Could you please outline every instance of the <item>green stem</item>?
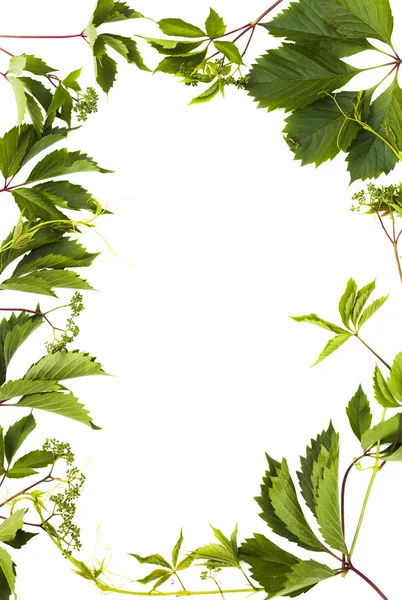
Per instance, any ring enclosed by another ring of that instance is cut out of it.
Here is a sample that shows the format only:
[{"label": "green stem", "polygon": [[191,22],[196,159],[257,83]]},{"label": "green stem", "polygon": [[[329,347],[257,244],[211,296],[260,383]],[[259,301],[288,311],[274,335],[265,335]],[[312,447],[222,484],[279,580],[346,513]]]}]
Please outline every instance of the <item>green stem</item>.
[{"label": "green stem", "polygon": [[[380,459],[379,455],[381,443],[379,440],[376,447],[375,462],[372,474],[366,494],[364,500],[359,519],[353,540],[349,554],[349,559],[351,559],[356,546],[357,541],[360,533],[370,497],[376,477],[380,469]],[[386,408],[384,408],[382,414],[380,423],[384,422],[386,413]]]}]

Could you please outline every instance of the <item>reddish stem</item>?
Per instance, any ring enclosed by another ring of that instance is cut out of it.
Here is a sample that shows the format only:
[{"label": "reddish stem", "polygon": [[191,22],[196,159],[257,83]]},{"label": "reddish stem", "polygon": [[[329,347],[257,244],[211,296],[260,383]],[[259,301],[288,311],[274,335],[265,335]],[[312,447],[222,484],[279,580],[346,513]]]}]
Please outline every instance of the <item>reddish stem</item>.
[{"label": "reddish stem", "polygon": [[84,38],[86,37],[83,30],[80,34],[64,35],[0,35],[0,38],[15,39],[63,39],[80,38],[78,37]]},{"label": "reddish stem", "polygon": [[352,565],[349,565],[349,569],[355,573],[359,576],[374,589],[383,600],[388,600],[388,599],[382,591],[366,576]]}]

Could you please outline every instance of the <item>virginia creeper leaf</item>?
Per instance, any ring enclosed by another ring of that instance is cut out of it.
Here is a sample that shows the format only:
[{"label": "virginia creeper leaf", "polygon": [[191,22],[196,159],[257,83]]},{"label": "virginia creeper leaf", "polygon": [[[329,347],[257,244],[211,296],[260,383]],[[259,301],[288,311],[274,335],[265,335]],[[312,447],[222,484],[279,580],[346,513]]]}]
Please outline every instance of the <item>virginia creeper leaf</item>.
[{"label": "virginia creeper leaf", "polygon": [[363,434],[370,428],[372,421],[372,416],[368,399],[361,386],[360,385],[357,391],[350,401],[346,409],[347,414],[352,430],[358,439],[361,440]]},{"label": "virginia creeper leaf", "polygon": [[206,37],[206,33],[202,31],[199,27],[193,25],[186,22],[181,19],[171,18],[166,18],[168,19],[163,19],[158,22],[159,27],[164,34],[170,36],[178,36],[194,38],[202,37]]},{"label": "virginia creeper leaf", "polygon": [[339,312],[341,316],[342,321],[348,329],[350,325],[350,321],[352,314],[356,298],[358,288],[356,282],[351,278],[348,282],[345,291],[340,300],[339,305]]},{"label": "virginia creeper leaf", "polygon": [[10,464],[14,456],[22,444],[35,428],[36,424],[34,417],[31,414],[25,417],[24,417],[12,425],[8,430],[5,436],[5,451],[7,462]]},{"label": "virginia creeper leaf", "polygon": [[243,63],[242,57],[239,50],[236,45],[232,42],[228,41],[215,41],[214,44],[217,50],[225,56],[230,62],[238,65],[242,65]]},{"label": "virginia creeper leaf", "polygon": [[383,440],[389,436],[396,434],[399,430],[401,426],[401,416],[402,415],[398,414],[387,420],[376,425],[364,433],[361,440],[361,443],[363,450],[366,450],[378,442]]},{"label": "virginia creeper leaf", "polygon": [[322,319],[315,314],[311,313],[312,314],[295,317],[289,317],[298,322],[309,323],[338,334],[344,334],[348,333],[348,331],[336,325]]},{"label": "virginia creeper leaf", "polygon": [[106,375],[100,364],[96,362],[95,358],[84,352],[62,350],[52,354],[48,354],[43,357],[36,363],[30,367],[24,378],[29,380],[34,379],[54,380],[56,381],[65,380],[77,377],[93,375]]},{"label": "virginia creeper leaf", "polygon": [[210,38],[218,38],[224,35],[226,31],[226,26],[223,19],[214,9],[210,8],[210,12],[208,18],[206,19],[205,26],[207,34]]},{"label": "virginia creeper leaf", "polygon": [[108,173],[112,172],[102,168],[91,158],[79,151],[70,152],[66,149],[60,149],[52,152],[45,156],[34,168],[28,177],[26,183],[29,183],[42,180],[69,174],[81,172],[92,172]]},{"label": "virginia creeper leaf", "polygon": [[358,322],[358,330],[378,311],[388,298],[388,296],[384,296],[377,299],[364,309]]},{"label": "virginia creeper leaf", "polygon": [[36,450],[25,455],[18,459],[7,472],[7,478],[21,478],[33,475],[38,473],[37,469],[46,467],[54,462],[54,457],[52,452],[40,450]]},{"label": "virginia creeper leaf", "polygon": [[365,306],[370,296],[374,292],[376,285],[374,280],[362,288],[357,292],[355,302],[353,308],[351,317],[352,323],[356,326],[358,321]]},{"label": "virginia creeper leaf", "polygon": [[20,509],[22,510],[18,510],[0,524],[0,542],[7,542],[12,541],[15,537],[18,530],[22,529],[24,522],[25,509]]},{"label": "virginia creeper leaf", "polygon": [[391,392],[386,381],[377,365],[374,372],[374,393],[375,397],[379,404],[385,408],[396,408],[400,406],[400,405]]},{"label": "virginia creeper leaf", "polygon": [[328,344],[326,345],[324,349],[319,356],[317,360],[312,366],[316,365],[326,358],[352,337],[352,334],[346,333],[344,334],[340,334],[329,340]]},{"label": "virginia creeper leaf", "polygon": [[37,394],[24,396],[18,401],[17,405],[29,408],[43,410],[50,412],[72,419],[89,426],[93,429],[100,429],[94,425],[88,411],[85,408],[72,393],[53,392]]}]

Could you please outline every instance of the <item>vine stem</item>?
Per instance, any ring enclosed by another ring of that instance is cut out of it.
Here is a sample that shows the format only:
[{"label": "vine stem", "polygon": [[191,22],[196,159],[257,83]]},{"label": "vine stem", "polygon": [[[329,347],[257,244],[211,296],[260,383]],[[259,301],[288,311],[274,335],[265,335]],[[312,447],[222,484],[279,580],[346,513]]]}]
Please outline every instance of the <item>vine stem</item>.
[{"label": "vine stem", "polygon": [[383,600],[388,600],[387,596],[377,587],[370,579],[352,565],[351,564],[348,568],[360,577],[374,589]]},{"label": "vine stem", "polygon": [[[353,540],[349,554],[349,558],[352,558],[361,529],[367,508],[368,503],[372,490],[376,477],[380,469],[380,460],[379,456],[381,441],[378,441],[376,446],[375,461],[372,474],[360,514],[359,519]],[[382,413],[382,417],[380,423],[384,422],[386,413],[386,408],[384,408]]]},{"label": "vine stem", "polygon": [[[356,457],[346,471],[342,481],[341,492],[341,523],[343,538],[345,541],[346,532],[345,513],[345,509],[346,487],[348,478],[352,470],[356,465],[359,461],[367,456],[367,450],[365,453],[357,458]],[[342,560],[343,567],[346,567],[346,556],[349,560],[350,556],[346,546],[346,541],[345,546],[347,551],[347,555],[343,555]]]},{"label": "vine stem", "polygon": [[62,35],[0,35],[0,38],[11,39],[65,39],[78,38],[80,37],[85,39],[86,38],[83,30],[80,34]]},{"label": "vine stem", "polygon": [[382,364],[391,371],[391,366],[374,351],[359,335],[357,332],[354,335]]}]

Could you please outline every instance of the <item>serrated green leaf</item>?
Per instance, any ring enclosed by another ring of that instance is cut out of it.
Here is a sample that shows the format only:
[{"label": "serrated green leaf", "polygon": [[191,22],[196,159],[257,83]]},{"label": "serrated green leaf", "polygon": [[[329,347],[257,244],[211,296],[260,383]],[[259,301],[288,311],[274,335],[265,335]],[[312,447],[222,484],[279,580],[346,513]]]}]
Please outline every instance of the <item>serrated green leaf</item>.
[{"label": "serrated green leaf", "polygon": [[214,44],[217,50],[225,56],[230,62],[238,65],[242,65],[243,63],[242,57],[239,50],[234,42],[226,41],[215,41]]},{"label": "serrated green leaf", "polygon": [[25,88],[39,103],[43,107],[46,112],[51,104],[52,99],[52,95],[50,91],[41,82],[36,80],[29,77],[19,77]]},{"label": "serrated green leaf", "polygon": [[22,73],[26,64],[26,60],[25,56],[21,55],[15,55],[11,57],[9,61],[9,65],[7,73],[9,74],[13,74],[19,77]]},{"label": "serrated green leaf", "polygon": [[36,185],[31,188],[34,191],[44,195],[50,202],[62,208],[78,211],[79,210],[87,210],[95,214],[98,211],[99,205],[91,194],[81,186],[64,180],[58,181],[49,181]]},{"label": "serrated green leaf", "polygon": [[[302,493],[307,505],[316,517],[316,511],[315,496],[319,478],[320,479],[323,467],[331,464],[332,457],[331,452],[335,447],[335,440],[337,436],[331,422],[327,430],[318,435],[316,439],[311,439],[311,447],[306,447],[306,456],[301,458],[301,471],[297,473],[300,486]],[[316,468],[320,457],[324,457],[325,460],[320,460],[320,470]],[[322,447],[328,452],[325,456],[323,452]]]},{"label": "serrated green leaf", "polygon": [[12,541],[15,537],[18,530],[22,529],[24,522],[25,509],[20,509],[22,510],[18,510],[9,517],[2,523],[0,525],[0,542],[7,542]]},{"label": "serrated green leaf", "polygon": [[297,539],[302,546],[313,551],[324,551],[322,544],[317,538],[306,520],[301,507],[297,498],[295,487],[291,478],[286,460],[284,458],[281,464],[272,480],[272,486],[268,491],[272,504],[272,506],[276,514],[286,527]]},{"label": "serrated green leaf", "polygon": [[158,22],[158,24],[161,30],[165,35],[174,36],[190,37],[191,38],[206,37],[206,33],[204,32],[198,27],[184,21],[181,19],[169,18],[167,19],[163,19]]},{"label": "serrated green leaf", "polygon": [[60,83],[53,95],[52,101],[47,111],[47,115],[45,125],[46,128],[50,127],[53,123],[56,117],[58,117],[66,123],[69,128],[71,124],[72,109],[73,103],[71,95],[67,88],[61,83]]},{"label": "serrated green leaf", "polygon": [[337,572],[326,565],[317,562],[312,560],[300,561],[292,567],[290,573],[287,575],[286,582],[283,589],[275,596],[290,596],[295,595],[294,593],[301,590],[306,591],[305,588],[312,589],[310,588],[318,583],[334,576]]},{"label": "serrated green leaf", "polygon": [[372,420],[372,416],[368,399],[361,386],[360,385],[357,391],[350,401],[346,409],[347,414],[352,430],[358,439],[361,440],[362,436],[371,426]]},{"label": "serrated green leaf", "polygon": [[293,316],[289,317],[297,322],[309,323],[338,334],[344,334],[348,333],[346,330],[336,325],[322,319],[315,314],[313,313],[308,315],[298,316],[297,317]]},{"label": "serrated green leaf", "polygon": [[4,432],[3,427],[0,426],[0,475],[3,475],[5,468],[4,464],[5,458],[5,445]]},{"label": "serrated green leaf", "polygon": [[194,50],[198,48],[203,42],[203,40],[195,41],[164,39],[146,37],[142,36],[142,38],[146,41],[157,51],[161,54],[167,55],[178,56],[186,56]]},{"label": "serrated green leaf", "polygon": [[46,281],[42,281],[29,275],[21,278],[11,278],[4,281],[0,284],[0,290],[8,290],[45,295],[53,297],[57,297],[56,295]]},{"label": "serrated green leaf", "polygon": [[53,295],[52,288],[58,288],[82,290],[93,290],[92,286],[84,279],[74,272],[66,269],[50,269],[31,273],[22,277],[15,278],[11,278],[3,282],[1,287],[5,289],[15,289],[26,292],[49,295]]},{"label": "serrated green leaf", "polygon": [[33,475],[38,473],[37,469],[43,468],[53,463],[54,461],[54,456],[52,452],[40,450],[32,451],[18,459],[7,472],[7,478],[21,478]]},{"label": "serrated green leaf", "polygon": [[398,402],[394,397],[389,388],[386,381],[377,365],[374,372],[374,393],[375,397],[379,404],[385,408],[396,408],[400,406]]},{"label": "serrated green leaf", "polygon": [[[339,92],[335,98],[326,96],[301,109],[294,111],[286,120],[286,126],[284,130],[286,142],[295,155],[295,160],[301,160],[302,165],[314,163],[317,167],[327,160],[331,160],[342,151],[346,152],[362,127],[358,123],[346,119],[345,115],[350,118],[354,117],[357,101],[358,92]],[[368,111],[369,101],[364,104]]]},{"label": "serrated green leaf", "polygon": [[125,2],[115,2],[112,0],[98,0],[98,2],[91,22],[97,27],[104,23],[108,23],[143,17],[143,15],[133,9],[129,8]]},{"label": "serrated green leaf", "polygon": [[400,402],[402,402],[402,353],[399,353],[395,358],[390,371],[390,376],[388,380],[388,386],[389,390],[394,397]]},{"label": "serrated green leaf", "polygon": [[40,58],[34,56],[34,55],[22,54],[26,61],[24,66],[24,70],[28,71],[36,75],[42,76],[57,70],[49,66]]},{"label": "serrated green leaf", "polygon": [[358,0],[314,0],[314,5],[319,13],[325,20],[329,24],[336,28],[339,34],[353,38],[374,38],[388,44],[390,42],[393,29],[393,20],[391,8],[388,0],[365,0],[364,5]]},{"label": "serrated green leaf", "polygon": [[363,450],[366,450],[378,442],[383,440],[389,436],[396,434],[399,430],[401,426],[401,414],[397,414],[391,418],[376,425],[364,433],[361,440],[361,443]]},{"label": "serrated green leaf", "polygon": [[8,80],[13,90],[15,96],[17,107],[17,123],[19,126],[23,122],[27,108],[27,101],[25,92],[25,88],[22,82],[17,78],[12,76],[8,76]]},{"label": "serrated green leaf", "polygon": [[[96,81],[103,91],[107,94],[113,86],[116,79],[117,71],[117,65],[116,61],[111,58],[105,51],[100,57],[95,57],[95,71]],[[97,40],[96,41],[94,47],[95,48]]]},{"label": "serrated green leaf", "polygon": [[239,558],[232,552],[234,551],[220,544],[212,543],[203,546],[192,552],[193,559],[206,561],[208,566],[211,568],[222,568],[239,567]]},{"label": "serrated green leaf", "polygon": [[214,9],[210,8],[210,12],[208,18],[206,19],[205,26],[207,34],[210,38],[218,38],[224,35],[226,31],[226,26],[223,19]]},{"label": "serrated green leaf", "polygon": [[12,425],[8,430],[5,436],[5,453],[7,461],[10,464],[14,456],[25,440],[36,427],[36,423],[34,418],[31,414],[25,417],[24,417]]},{"label": "serrated green leaf", "polygon": [[55,150],[47,155],[35,166],[25,183],[30,183],[42,180],[74,173],[85,172],[93,172],[108,173],[112,172],[102,168],[91,158],[79,151],[71,152],[64,148],[64,149]]},{"label": "serrated green leaf", "polygon": [[52,268],[83,267],[90,266],[99,253],[88,253],[85,248],[73,239],[63,238],[62,240],[49,244],[33,250],[20,261],[14,271],[13,276],[21,276],[41,269]]},{"label": "serrated green leaf", "polygon": [[253,579],[259,583],[269,594],[269,597],[273,597],[282,590],[287,581],[287,577],[291,572],[291,568],[299,562],[299,559],[290,553],[286,552],[262,535],[258,534],[254,534],[254,538],[248,539],[243,543],[240,549],[242,559],[249,565]]},{"label": "serrated green leaf", "polygon": [[215,97],[216,97],[220,90],[219,82],[217,79],[209,88],[196,97],[191,100],[190,105],[197,104],[205,103],[210,101]]},{"label": "serrated green leaf", "polygon": [[12,358],[18,349],[33,332],[44,322],[40,316],[31,316],[26,313],[22,312],[17,318],[13,313],[8,320],[3,320],[0,324],[0,349],[3,352],[0,352],[0,383],[4,382],[8,366]]},{"label": "serrated green leaf", "polygon": [[398,157],[384,141],[388,142],[393,148],[398,149],[402,147],[402,91],[396,78],[389,88],[376,99],[371,106],[367,121],[368,126],[384,139],[381,139],[371,131],[367,130],[361,131],[351,146],[347,159],[348,167],[351,177],[351,182],[360,179],[364,180],[378,177],[383,174],[388,174],[398,164]]},{"label": "serrated green leaf", "polygon": [[[16,533],[16,535],[14,539],[5,543],[9,546],[15,549],[19,549],[26,545],[30,540],[38,535],[38,533],[33,533],[29,532],[19,529]],[[0,594],[0,599],[3,600],[1,596]]]},{"label": "serrated green leaf", "polygon": [[369,298],[375,289],[376,285],[375,281],[368,284],[362,288],[357,292],[355,302],[353,308],[351,317],[352,323],[356,326],[358,321],[365,306]]},{"label": "serrated green leaf", "polygon": [[[299,45],[317,49],[326,45],[329,51],[333,53],[334,48],[338,57],[351,55],[361,51],[374,48],[366,39],[351,39],[346,38],[324,20],[315,6],[314,0],[298,0],[300,1],[290,3],[289,7],[281,13],[273,18],[270,22],[261,24],[275,37],[282,37],[295,42]],[[340,46],[343,50],[339,53]]]},{"label": "serrated green leaf", "polygon": [[389,296],[384,296],[377,299],[364,309],[358,322],[357,328],[359,329],[378,311],[387,300]]},{"label": "serrated green leaf", "polygon": [[176,75],[182,77],[187,76],[201,65],[206,57],[207,50],[205,49],[196,53],[191,53],[186,56],[170,56],[165,58],[160,62],[155,70],[155,72],[159,71],[170,74]]},{"label": "serrated green leaf", "polygon": [[341,346],[353,336],[350,334],[344,333],[346,334],[340,334],[329,340],[328,344],[326,345],[324,349],[319,356],[317,360],[312,366],[319,364],[319,363],[341,347]]},{"label": "serrated green leaf", "polygon": [[28,150],[25,154],[22,161],[21,166],[23,166],[31,160],[36,156],[56,143],[66,138],[68,131],[64,128],[58,128],[56,127],[45,131],[44,136],[39,139],[34,141],[30,146]]},{"label": "serrated green leaf", "polygon": [[135,41],[130,38],[125,37],[114,34],[101,34],[98,38],[97,43],[103,42],[112,48],[124,57],[129,64],[135,64],[140,70],[151,71],[145,64]]},{"label": "serrated green leaf", "polygon": [[342,322],[344,323],[345,327],[350,328],[350,321],[356,298],[357,290],[358,290],[356,282],[351,278],[348,282],[345,291],[340,300],[339,305],[339,312],[341,316]]},{"label": "serrated green leaf", "polygon": [[179,562],[176,567],[176,571],[178,571],[185,570],[191,566],[194,561],[194,557],[193,557],[190,555],[186,557]]},{"label": "serrated green leaf", "polygon": [[164,569],[156,569],[149,574],[145,577],[141,579],[139,579],[136,581],[145,585],[155,580],[162,578],[166,576],[170,577],[172,574],[171,572]]},{"label": "serrated green leaf", "polygon": [[43,410],[72,419],[89,426],[93,429],[100,429],[93,424],[88,410],[85,407],[72,393],[53,392],[37,394],[24,396],[18,401],[17,405],[33,409]]},{"label": "serrated green leaf", "polygon": [[332,442],[332,446],[328,452],[325,447],[321,446],[320,453],[323,457],[323,461],[318,457],[317,462],[321,465],[317,488],[315,492],[316,516],[320,531],[326,543],[331,547],[343,553],[347,552],[346,551],[342,530],[341,521],[339,495],[339,436],[335,435]]},{"label": "serrated green leaf", "polygon": [[40,108],[34,97],[29,94],[26,94],[27,110],[38,137],[42,136],[44,124],[44,119]]},{"label": "serrated green leaf", "polygon": [[50,202],[46,196],[40,192],[29,188],[19,188],[11,192],[17,205],[24,217],[29,220],[41,219],[44,221],[48,221],[67,220],[66,215],[56,208],[52,202]]},{"label": "serrated green leaf", "polygon": [[249,94],[257,101],[260,108],[266,108],[270,111],[280,107],[290,111],[305,107],[315,101],[325,92],[331,92],[342,87],[352,79],[359,71],[329,54],[325,55],[316,53],[308,49],[291,44],[283,44],[279,49],[271,50],[259,59],[250,72],[250,81],[247,87]]},{"label": "serrated green leaf", "polygon": [[58,383],[54,381],[40,380],[17,380],[13,381],[8,381],[0,387],[0,400],[1,402],[25,395],[56,391],[60,390],[63,387]]},{"label": "serrated green leaf", "polygon": [[0,568],[3,573],[8,586],[11,593],[14,593],[15,587],[15,572],[12,560],[8,553],[5,549],[0,547]]},{"label": "serrated green leaf", "polygon": [[24,124],[19,127],[17,126],[6,132],[0,140],[0,169],[5,179],[12,177],[17,174],[21,167],[24,158],[36,141],[37,137],[33,125]]},{"label": "serrated green leaf", "polygon": [[179,538],[174,547],[172,551],[172,564],[174,569],[176,568],[179,554],[183,540],[183,533],[181,528]]},{"label": "serrated green leaf", "polygon": [[81,91],[81,87],[77,81],[81,75],[82,71],[82,69],[80,68],[69,73],[62,81],[63,85],[67,88],[72,89],[77,92]]},{"label": "serrated green leaf", "polygon": [[101,375],[105,375],[101,365],[95,359],[87,353],[76,351],[69,351],[63,350],[52,354],[48,354],[43,357],[36,363],[32,365],[24,377],[24,379],[33,380],[38,379],[59,381],[84,376]]},{"label": "serrated green leaf", "polygon": [[149,564],[154,565],[161,566],[170,570],[170,572],[173,570],[171,565],[159,554],[155,554],[143,557],[137,554],[131,553],[129,555],[134,557],[139,563],[144,564]]}]

